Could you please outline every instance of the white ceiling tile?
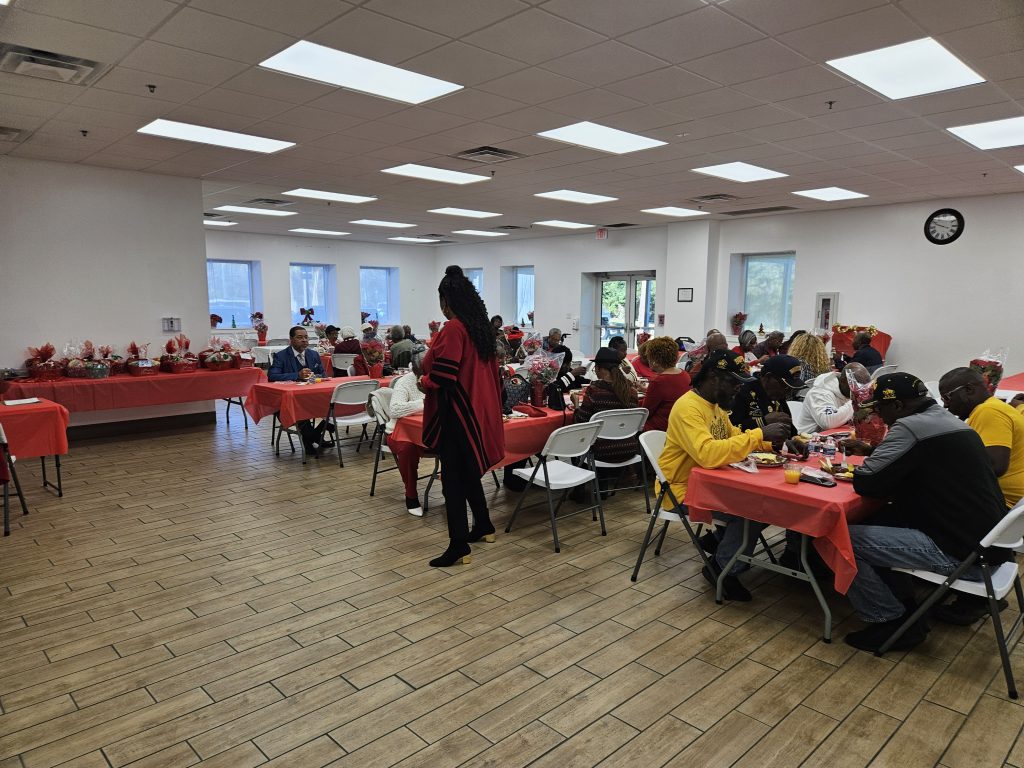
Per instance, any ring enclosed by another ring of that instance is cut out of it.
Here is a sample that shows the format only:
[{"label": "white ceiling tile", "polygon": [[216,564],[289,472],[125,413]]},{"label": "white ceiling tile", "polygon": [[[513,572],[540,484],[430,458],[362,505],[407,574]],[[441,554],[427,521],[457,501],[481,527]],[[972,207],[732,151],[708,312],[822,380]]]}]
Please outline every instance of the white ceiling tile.
[{"label": "white ceiling tile", "polygon": [[[96,88],[144,98],[153,98],[178,104],[186,102],[200,95],[210,88],[209,86],[189,81],[122,67],[114,67],[95,83]],[[148,85],[156,85],[156,90],[151,94],[149,90]]]},{"label": "white ceiling tile", "polygon": [[246,64],[221,57],[196,52],[146,39],[121,62],[121,66],[210,85],[218,85],[246,69]]},{"label": "white ceiling tile", "polygon": [[679,63],[733,48],[763,38],[764,34],[715,7],[707,7],[626,35],[621,38],[623,42],[673,63]]},{"label": "white ceiling tile", "polygon": [[525,102],[515,101],[505,97],[475,89],[468,88],[448,95],[443,98],[431,103],[431,107],[439,111],[479,119],[487,119],[526,106]]},{"label": "white ceiling tile", "polygon": [[413,141],[417,138],[435,132],[391,124],[381,121],[371,121],[354,126],[345,130],[344,134],[351,137],[360,138],[387,144],[403,144]]},{"label": "white ceiling tile", "polygon": [[[761,141],[770,142],[790,139],[795,139],[820,134],[826,131],[824,127],[810,119],[801,119],[744,130],[743,134]],[[714,120],[719,118],[710,118]]]},{"label": "white ceiling tile", "polygon": [[190,8],[183,8],[151,36],[152,40],[203,53],[220,56],[254,65],[286,48],[294,42],[293,37],[242,22]]},{"label": "white ceiling tile", "polygon": [[418,130],[421,134],[428,134],[446,130],[470,122],[469,118],[449,114],[421,106],[415,106],[383,117],[380,122]]},{"label": "white ceiling tile", "polygon": [[793,118],[793,113],[768,105],[761,105],[746,109],[727,113],[716,116],[712,119],[722,126],[723,130],[730,131],[742,131],[777,124],[790,122]]},{"label": "white ceiling tile", "polygon": [[874,7],[885,5],[888,0],[794,0],[732,0],[723,6],[729,13],[733,14],[770,34],[777,34],[853,14]]},{"label": "white ceiling tile", "polygon": [[909,116],[908,112],[894,103],[885,103],[854,109],[829,112],[816,117],[822,124],[833,129],[843,129],[889,122],[903,119]]},{"label": "white ceiling tile", "polygon": [[179,7],[177,4],[168,0],[108,0],[98,3],[93,0],[31,0],[31,12],[60,18],[66,20],[140,37],[146,35],[158,24]]},{"label": "white ceiling tile", "polygon": [[139,42],[139,38],[58,18],[31,13],[12,6],[3,20],[2,37],[4,42],[93,60],[105,65],[110,65],[125,55]]},{"label": "white ceiling tile", "polygon": [[584,120],[594,120],[608,114],[620,112],[626,109],[641,106],[642,102],[619,94],[600,89],[592,89],[545,102],[543,106],[557,112]]},{"label": "white ceiling tile", "polygon": [[807,117],[815,117],[848,110],[890,103],[882,97],[858,86],[847,86],[841,88],[807,96],[783,100],[777,103],[777,106]]},{"label": "white ceiling tile", "polygon": [[[979,58],[1019,51],[1024,48],[1024,15],[953,31],[940,36],[940,42],[961,58]],[[1020,7],[1024,12],[1024,3]]]},{"label": "white ceiling tile", "polygon": [[529,107],[524,109],[513,111],[494,118],[490,122],[521,133],[534,134],[566,124],[567,120],[565,115],[548,110],[541,107]]},{"label": "white ceiling tile", "polygon": [[814,65],[734,84],[733,88],[763,100],[778,101],[831,91],[835,91],[848,86],[848,81],[823,66]]},{"label": "white ceiling tile", "polygon": [[527,4],[518,0],[446,0],[442,3],[431,3],[420,0],[370,0],[364,4],[365,8],[450,37],[461,37],[528,8]]},{"label": "white ceiling tile", "polygon": [[246,127],[247,131],[255,135],[264,136],[272,136],[280,140],[289,141],[299,144],[315,141],[328,135],[333,132],[306,126],[297,126],[279,122],[275,120],[256,122]]},{"label": "white ceiling tile", "polygon": [[774,40],[765,39],[688,62],[684,65],[687,70],[724,84],[744,82],[750,79],[751,73],[758,73],[765,76],[805,67],[810,63],[808,59],[792,51]]},{"label": "white ceiling tile", "polygon": [[1024,52],[1018,51],[979,59],[970,63],[973,69],[988,80],[993,81],[1008,80],[1019,77],[1024,71]]},{"label": "white ceiling tile", "polygon": [[360,7],[307,36],[310,41],[385,63],[395,65],[449,42],[449,38],[364,9]]},{"label": "white ceiling tile", "polygon": [[81,106],[135,115],[140,118],[140,127],[145,122],[159,117],[177,105],[173,103],[154,98],[102,90],[95,88],[90,88],[74,102],[74,106]]},{"label": "white ceiling tile", "polygon": [[664,22],[669,19],[687,12],[705,7],[703,0],[644,0],[640,2],[622,2],[622,0],[588,0],[582,3],[577,0],[549,0],[544,6],[544,10],[557,15],[602,34],[613,36],[622,35],[630,31]]},{"label": "white ceiling tile", "polygon": [[656,104],[719,87],[716,83],[688,72],[678,67],[668,67],[617,82],[607,86],[608,90],[652,104]]},{"label": "white ceiling tile", "polygon": [[206,106],[202,107],[187,105],[181,105],[162,115],[168,119],[183,122],[197,124],[224,130],[240,132],[248,132],[250,126],[256,122],[258,118],[231,112],[224,112],[212,109]]},{"label": "white ceiling tile", "polygon": [[602,36],[550,14],[534,8],[488,27],[465,38],[465,42],[532,64],[538,64],[589,46],[601,41]]},{"label": "white ceiling tile", "polygon": [[154,160],[136,158],[124,155],[117,150],[118,149],[108,149],[88,156],[88,164],[103,167],[125,170],[132,170],[141,171],[153,164]]},{"label": "white ceiling tile", "polygon": [[284,3],[277,0],[245,0],[241,3],[237,0],[192,0],[190,6],[222,16],[298,37],[305,35],[352,9],[353,5],[343,0],[288,0]]},{"label": "white ceiling tile", "polygon": [[525,68],[522,62],[460,42],[451,42],[403,62],[402,66],[418,73],[469,86],[497,78]]},{"label": "white ceiling tile", "polygon": [[92,153],[90,149],[81,149],[65,148],[36,144],[27,142],[16,145],[9,155],[29,159],[41,159],[60,162],[76,163],[83,160]]},{"label": "white ceiling tile", "polygon": [[1005,97],[1002,89],[991,84],[984,83],[967,87],[900,100],[900,104],[909,111],[919,114],[927,115],[995,104],[1005,101]]},{"label": "white ceiling tile", "polygon": [[1013,103],[1003,102],[1004,103],[930,114],[929,121],[943,128],[997,120],[1013,117],[1019,117],[1024,111],[1019,105]]},{"label": "white ceiling tile", "polygon": [[57,102],[69,103],[86,91],[84,86],[48,81],[37,78],[3,72],[0,72],[0,94],[4,94]]},{"label": "white ceiling tile", "polygon": [[[337,112],[352,117],[359,117],[367,119],[374,119],[403,110],[408,106],[403,103],[388,100],[356,92],[339,89],[309,102],[306,106]],[[431,103],[435,106],[444,101],[446,97]]]},{"label": "white ceiling tile", "polygon": [[819,62],[869,51],[926,37],[925,31],[893,6],[883,6],[781,35],[778,40],[814,61]]},{"label": "white ceiling tile", "polygon": [[599,86],[663,68],[666,62],[615,41],[606,41],[596,45],[564,56],[544,64],[544,68],[589,84]]},{"label": "white ceiling tile", "polygon": [[749,96],[728,88],[716,88],[716,89],[661,103],[660,107],[689,119],[708,117],[745,108],[759,105],[759,101]]},{"label": "white ceiling tile", "polygon": [[894,121],[871,124],[858,127],[849,127],[844,130],[846,134],[868,141],[873,141],[918,133],[927,130],[931,127],[925,120],[917,118],[904,118]]},{"label": "white ceiling tile", "polygon": [[532,67],[479,85],[480,90],[520,101],[531,101],[542,102],[561,97],[587,89],[588,85],[536,67]]},{"label": "white ceiling tile", "polygon": [[351,126],[364,122],[364,118],[346,116],[335,112],[318,109],[308,106],[300,106],[292,108],[274,116],[275,122],[307,128],[332,132],[341,131]]},{"label": "white ceiling tile", "polygon": [[292,108],[293,104],[248,93],[242,93],[224,88],[215,88],[190,101],[190,106],[201,108],[208,108],[237,114],[243,116],[264,120]]},{"label": "white ceiling tile", "polygon": [[27,131],[34,131],[50,119],[48,116],[30,115],[4,110],[0,118],[0,122],[5,126]]},{"label": "white ceiling tile", "polygon": [[67,107],[56,116],[58,120],[75,123],[79,129],[108,128],[136,130],[147,121],[136,115],[112,111],[108,109],[101,109],[86,107],[76,104]]},{"label": "white ceiling tile", "polygon": [[223,83],[222,87],[235,91],[295,104],[301,104],[336,90],[333,86],[287,75],[258,67],[251,67],[238,75]]},{"label": "white ceiling tile", "polygon": [[965,20],[969,19],[971,24],[978,24],[1014,16],[1022,12],[1020,0],[970,0],[969,7],[961,0],[901,0],[900,8],[923,27],[933,33],[947,32],[965,27]]},{"label": "white ceiling tile", "polygon": [[678,123],[678,115],[651,106],[643,106],[612,115],[605,116],[602,122],[610,127],[630,132],[646,132],[653,129]]}]

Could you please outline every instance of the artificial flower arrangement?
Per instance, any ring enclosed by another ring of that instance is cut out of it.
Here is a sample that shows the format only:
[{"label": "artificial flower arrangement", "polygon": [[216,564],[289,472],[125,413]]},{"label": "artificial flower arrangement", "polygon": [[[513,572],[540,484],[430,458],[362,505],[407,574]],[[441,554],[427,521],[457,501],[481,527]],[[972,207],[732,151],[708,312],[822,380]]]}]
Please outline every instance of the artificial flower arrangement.
[{"label": "artificial flower arrangement", "polygon": [[875,401],[875,382],[871,381],[864,383],[859,382],[850,370],[845,372],[850,390],[850,397],[857,411],[854,420],[854,434],[850,436],[865,442],[872,446],[877,446],[884,438],[887,432],[887,427],[874,406],[865,406],[865,403]]},{"label": "artificial flower arrangement", "polygon": [[314,326],[316,332],[318,336],[322,337],[326,335],[327,324],[324,322],[317,321]]},{"label": "artificial flower arrangement", "polygon": [[303,317],[301,325],[308,327],[314,325],[313,316],[315,312],[313,308],[308,308],[300,307],[299,312]]},{"label": "artificial flower arrangement", "polygon": [[526,362],[528,377],[531,382],[540,382],[546,385],[555,380],[560,369],[564,355],[563,353],[552,355],[542,353],[540,354],[533,354]]},{"label": "artificial flower arrangement", "polygon": [[542,348],[542,340],[538,337],[532,336],[525,339],[522,343],[522,347],[527,355],[532,355]]},{"label": "artificial flower arrangement", "polygon": [[211,328],[216,328],[223,321],[222,317],[215,313],[210,313],[210,320]]},{"label": "artificial flower arrangement", "polygon": [[264,314],[260,311],[255,311],[250,316],[250,320],[253,328],[260,337],[265,337],[268,332],[269,328],[264,319]]},{"label": "artificial flower arrangement", "polygon": [[56,352],[54,345],[48,342],[38,347],[29,347],[26,367],[31,378],[43,381],[53,381],[63,377],[63,367],[58,360],[53,359]]},{"label": "artificial flower arrangement", "polygon": [[366,311],[361,311],[360,314],[361,319],[360,321],[361,323],[365,323],[369,317],[371,313]]},{"label": "artificial flower arrangement", "polygon": [[363,358],[368,367],[372,365],[378,364],[383,362],[384,352],[384,348],[380,341],[374,339],[361,342],[360,347]]},{"label": "artificial flower arrangement", "polygon": [[527,313],[527,318],[530,324],[532,325],[534,321],[535,312],[532,310],[528,312]]},{"label": "artificial flower arrangement", "polygon": [[744,324],[748,318],[748,314],[739,310],[730,317],[730,323],[733,331],[738,334],[743,328]]},{"label": "artificial flower arrangement", "polygon": [[110,375],[120,374],[125,372],[125,367],[124,358],[120,355],[114,353],[112,346],[108,345],[102,345],[96,348],[99,354],[109,369]]},{"label": "artificial flower arrangement", "polygon": [[866,332],[869,336],[873,337],[877,335],[879,331],[875,326],[871,325],[866,326],[850,325],[841,325],[837,324],[832,327],[833,332],[838,334]]},{"label": "artificial flower arrangement", "polygon": [[148,351],[149,343],[139,345],[135,341],[131,341],[127,347],[128,359],[126,366],[128,373],[135,376],[147,376],[156,375],[159,369],[157,364],[148,357]]},{"label": "artificial flower arrangement", "polygon": [[981,374],[990,393],[994,395],[1003,376],[1006,357],[1006,350],[998,350],[994,353],[987,349],[983,354],[976,357],[969,362],[969,367]]},{"label": "artificial flower arrangement", "polygon": [[376,337],[379,327],[379,320],[370,320],[369,323],[373,329],[373,333]]},{"label": "artificial flower arrangement", "polygon": [[165,345],[165,352],[160,359],[160,370],[169,373],[183,373],[194,372],[198,367],[198,358],[189,351],[190,339],[183,334],[179,335],[168,340]]},{"label": "artificial flower arrangement", "polygon": [[433,335],[439,332],[441,327],[441,321],[431,320],[428,324],[428,328],[431,335]]},{"label": "artificial flower arrangement", "polygon": [[67,360],[65,372],[69,378],[107,378],[110,374],[110,368],[108,364],[101,360],[96,359],[97,351],[91,340],[87,340],[77,347],[73,343],[65,348]]},{"label": "artificial flower arrangement", "polygon": [[637,340],[636,338],[638,348],[645,343],[651,339],[651,334],[646,332],[642,332],[637,335]]}]

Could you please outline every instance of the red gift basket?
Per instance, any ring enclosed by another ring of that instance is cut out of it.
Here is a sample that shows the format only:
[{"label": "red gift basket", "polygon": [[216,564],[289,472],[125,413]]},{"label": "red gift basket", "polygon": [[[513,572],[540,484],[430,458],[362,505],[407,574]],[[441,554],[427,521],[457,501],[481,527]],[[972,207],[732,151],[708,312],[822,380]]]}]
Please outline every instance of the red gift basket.
[{"label": "red gift basket", "polygon": [[146,358],[141,358],[128,361],[126,368],[129,374],[133,376],[154,376],[158,373],[159,367],[153,360]]}]

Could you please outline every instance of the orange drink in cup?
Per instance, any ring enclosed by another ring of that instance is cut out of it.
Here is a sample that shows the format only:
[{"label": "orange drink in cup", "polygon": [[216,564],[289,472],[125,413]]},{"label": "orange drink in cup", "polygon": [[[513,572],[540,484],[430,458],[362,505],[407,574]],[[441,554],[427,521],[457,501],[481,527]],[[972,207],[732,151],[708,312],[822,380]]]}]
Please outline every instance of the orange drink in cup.
[{"label": "orange drink in cup", "polygon": [[795,484],[799,483],[802,469],[800,465],[796,463],[790,462],[783,466],[785,482],[789,484]]}]

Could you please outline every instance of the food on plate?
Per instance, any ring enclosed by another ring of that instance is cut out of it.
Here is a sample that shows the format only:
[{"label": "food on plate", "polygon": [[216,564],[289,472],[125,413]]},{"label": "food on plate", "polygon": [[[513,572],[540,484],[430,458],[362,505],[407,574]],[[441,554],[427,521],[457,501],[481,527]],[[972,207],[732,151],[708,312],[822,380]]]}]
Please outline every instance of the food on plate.
[{"label": "food on plate", "polygon": [[764,452],[756,452],[749,454],[748,458],[752,459],[758,466],[782,466],[787,459],[774,453]]}]

